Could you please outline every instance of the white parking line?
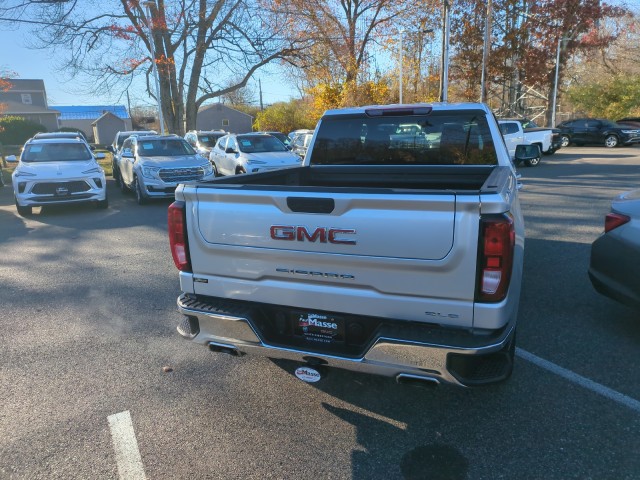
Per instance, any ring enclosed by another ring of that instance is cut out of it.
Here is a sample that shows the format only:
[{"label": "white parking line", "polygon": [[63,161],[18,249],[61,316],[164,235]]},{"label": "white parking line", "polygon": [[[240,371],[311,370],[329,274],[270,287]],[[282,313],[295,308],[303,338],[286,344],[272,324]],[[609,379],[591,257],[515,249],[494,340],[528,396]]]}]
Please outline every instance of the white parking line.
[{"label": "white parking line", "polygon": [[616,391],[548,361],[543,359],[520,348],[516,348],[516,355],[540,367],[558,375],[574,383],[616,402],[640,413],[640,401]]},{"label": "white parking line", "polygon": [[129,411],[125,411],[107,417],[110,428],[114,447],[119,475],[120,480],[142,480],[146,479],[141,457],[132,423],[131,416]]}]

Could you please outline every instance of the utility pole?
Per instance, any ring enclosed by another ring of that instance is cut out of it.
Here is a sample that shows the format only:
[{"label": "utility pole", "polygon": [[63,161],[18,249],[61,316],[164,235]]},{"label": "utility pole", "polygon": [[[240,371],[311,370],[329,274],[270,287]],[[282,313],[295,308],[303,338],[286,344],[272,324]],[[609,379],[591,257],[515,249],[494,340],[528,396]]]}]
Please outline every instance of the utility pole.
[{"label": "utility pole", "polygon": [[449,0],[444,0],[443,13],[443,37],[441,65],[440,90],[439,101],[441,102],[448,102],[448,81],[449,59],[449,47],[450,25],[449,15],[450,7]]},{"label": "utility pole", "polygon": [[400,29],[399,53],[399,103],[402,104],[403,102],[403,37],[404,29]]},{"label": "utility pole", "polygon": [[556,105],[558,85],[560,56],[561,46],[564,40],[563,35],[562,34],[558,40],[557,49],[556,60],[555,73],[553,95],[552,107],[551,118],[551,123],[550,127],[554,129],[556,122]]},{"label": "utility pole", "polygon": [[487,80],[486,82],[490,45],[490,41],[492,21],[492,0],[487,0],[487,9],[485,27],[484,45],[482,65],[481,84],[481,91],[480,102],[486,103],[487,99]]},{"label": "utility pole", "polygon": [[264,109],[263,104],[263,100],[261,84],[261,80],[262,79],[258,78],[259,86],[259,92],[260,110],[263,111]]}]

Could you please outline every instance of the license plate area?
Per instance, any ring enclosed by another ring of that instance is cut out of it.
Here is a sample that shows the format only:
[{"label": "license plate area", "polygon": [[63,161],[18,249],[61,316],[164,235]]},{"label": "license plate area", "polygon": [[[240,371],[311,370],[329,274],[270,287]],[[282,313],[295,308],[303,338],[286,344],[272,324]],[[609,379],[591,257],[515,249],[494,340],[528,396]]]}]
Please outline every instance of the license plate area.
[{"label": "license plate area", "polygon": [[344,318],[327,313],[305,312],[292,312],[291,317],[294,335],[316,345],[328,345],[345,343],[345,322]]}]

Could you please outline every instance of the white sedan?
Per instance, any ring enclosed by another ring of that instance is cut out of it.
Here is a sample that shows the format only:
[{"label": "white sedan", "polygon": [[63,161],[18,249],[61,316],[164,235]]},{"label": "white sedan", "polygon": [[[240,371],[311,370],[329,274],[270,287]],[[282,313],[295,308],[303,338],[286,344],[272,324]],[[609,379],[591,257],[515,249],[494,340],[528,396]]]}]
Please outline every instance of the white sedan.
[{"label": "white sedan", "polygon": [[220,138],[211,152],[209,158],[216,170],[217,174],[224,175],[230,175],[259,172],[297,166],[301,165],[301,158],[288,150],[282,142],[269,134],[253,133],[245,134],[230,134]]},{"label": "white sedan", "polygon": [[55,139],[31,139],[25,144],[19,161],[13,156],[6,157],[9,162],[19,162],[12,175],[15,203],[19,214],[25,216],[32,213],[32,207],[64,203],[95,202],[98,208],[108,208],[105,172],[97,162],[96,158],[104,158],[104,154],[94,155],[86,143],[80,139]]}]

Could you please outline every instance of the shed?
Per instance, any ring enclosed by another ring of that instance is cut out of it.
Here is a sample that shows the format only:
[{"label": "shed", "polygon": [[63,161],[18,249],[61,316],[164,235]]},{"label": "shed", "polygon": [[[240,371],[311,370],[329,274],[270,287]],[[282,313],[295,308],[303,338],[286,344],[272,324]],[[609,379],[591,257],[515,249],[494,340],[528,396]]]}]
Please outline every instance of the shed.
[{"label": "shed", "polygon": [[91,123],[93,133],[94,143],[99,144],[107,144],[111,143],[119,131],[125,131],[131,129],[125,120],[110,112],[104,112],[98,119]]},{"label": "shed", "polygon": [[[59,106],[53,107],[60,112],[60,126],[70,128],[78,129],[84,132],[86,137],[92,142],[100,143],[95,137],[93,124],[107,112],[124,121],[125,125],[119,130],[132,130],[132,122],[126,107],[122,105],[73,105],[69,106]],[[113,139],[113,137],[106,139],[106,143],[110,143]],[[105,140],[104,134],[102,137]]]},{"label": "shed", "polygon": [[245,113],[220,103],[216,103],[201,107],[198,112],[196,123],[196,130],[217,130],[221,129],[233,133],[247,133],[253,131],[253,117]]}]

